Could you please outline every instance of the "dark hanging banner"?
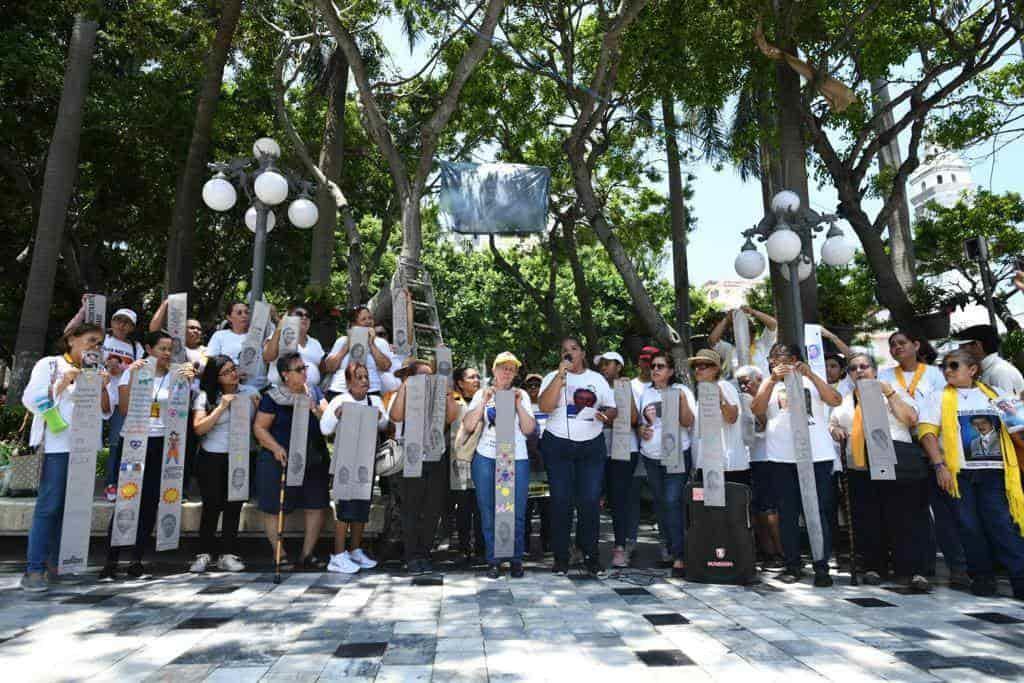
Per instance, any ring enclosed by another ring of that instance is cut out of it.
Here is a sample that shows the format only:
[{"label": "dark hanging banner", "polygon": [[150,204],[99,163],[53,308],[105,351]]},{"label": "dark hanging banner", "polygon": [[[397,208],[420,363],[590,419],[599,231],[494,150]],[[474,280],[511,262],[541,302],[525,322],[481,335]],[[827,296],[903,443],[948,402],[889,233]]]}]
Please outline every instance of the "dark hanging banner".
[{"label": "dark hanging banner", "polygon": [[546,229],[550,180],[549,168],[505,163],[483,164],[440,162],[441,175],[440,208],[440,221],[443,226],[455,232],[466,234],[521,234],[541,232]]}]

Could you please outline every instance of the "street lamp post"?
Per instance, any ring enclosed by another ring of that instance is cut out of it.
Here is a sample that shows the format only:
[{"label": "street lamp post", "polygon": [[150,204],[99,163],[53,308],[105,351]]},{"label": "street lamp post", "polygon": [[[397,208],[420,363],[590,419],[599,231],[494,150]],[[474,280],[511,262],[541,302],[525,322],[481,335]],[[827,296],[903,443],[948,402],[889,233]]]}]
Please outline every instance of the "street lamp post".
[{"label": "street lamp post", "polygon": [[831,214],[820,214],[808,208],[802,208],[799,196],[795,192],[784,190],[773,196],[770,212],[756,225],[741,234],[747,239],[735,261],[736,272],[742,277],[753,280],[765,271],[766,261],[753,242],[754,238],[765,243],[768,258],[782,266],[784,276],[788,283],[788,298],[792,311],[789,338],[803,350],[804,344],[804,327],[799,283],[810,276],[812,269],[811,255],[805,251],[804,243],[810,244],[814,234],[821,232],[827,223],[829,229],[821,253],[822,259],[827,265],[840,266],[849,263],[853,256],[855,247],[836,224],[838,217]]},{"label": "street lamp post", "polygon": [[[250,298],[251,305],[263,298],[267,235],[276,226],[276,217],[271,208],[286,201],[289,191],[298,194],[288,207],[288,219],[296,228],[309,229],[318,221],[318,209],[310,197],[314,185],[307,181],[298,180],[290,174],[286,176],[279,171],[276,164],[281,152],[278,143],[271,138],[260,138],[253,144],[253,158],[236,159],[226,163],[212,163],[207,165],[215,175],[203,186],[202,195],[205,204],[214,211],[223,212],[233,208],[237,199],[236,186],[241,188],[251,203],[244,216],[245,223],[254,235]],[[255,162],[257,168],[253,173],[247,169]]]}]

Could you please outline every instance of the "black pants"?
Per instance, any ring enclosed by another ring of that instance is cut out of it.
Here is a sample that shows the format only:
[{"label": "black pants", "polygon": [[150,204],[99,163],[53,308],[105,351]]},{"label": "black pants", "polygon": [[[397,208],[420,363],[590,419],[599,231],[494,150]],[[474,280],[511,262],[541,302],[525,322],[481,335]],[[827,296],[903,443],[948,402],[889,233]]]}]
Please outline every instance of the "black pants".
[{"label": "black pants", "polygon": [[[195,465],[203,504],[199,531],[201,552],[217,557],[222,554],[234,554],[243,501],[227,502],[228,475],[228,453],[210,453],[201,449],[197,452]],[[222,540],[218,543],[217,534],[217,525],[223,514]]]},{"label": "black pants", "polygon": [[405,561],[428,559],[440,518],[445,506],[448,459],[445,455],[440,462],[423,462],[421,478],[408,478],[399,474],[401,498],[401,519]]},{"label": "black pants", "polygon": [[893,572],[899,576],[911,576],[925,573],[924,558],[920,545],[926,540],[928,511],[927,480],[871,481],[869,471],[848,471],[856,548],[864,556],[864,569],[886,576],[891,552]]},{"label": "black pants", "polygon": [[[134,545],[130,546],[133,561],[141,563],[146,547],[150,543],[157,516],[159,501],[164,437],[150,437],[147,443],[137,531]],[[109,545],[112,535],[114,517],[112,516],[108,531],[108,546],[107,563],[112,564],[118,561],[121,547],[114,547]],[[121,449],[123,454],[123,443]]]},{"label": "black pants", "polygon": [[454,509],[454,517],[460,552],[467,555],[475,554],[482,555],[484,551],[484,543],[480,517],[474,489],[462,491],[448,491],[449,501]]},{"label": "black pants", "polygon": [[[802,567],[801,550],[801,533],[799,525],[799,518],[803,511],[802,499],[796,465],[791,463],[769,462],[773,490],[778,500],[780,533],[787,569],[798,570]],[[823,560],[812,562],[815,572],[827,572],[832,548],[832,523],[834,512],[834,501],[832,473],[833,461],[814,462],[814,470],[820,521],[823,539]]]},{"label": "black pants", "polygon": [[524,532],[525,536],[523,545],[525,553],[529,553],[533,519],[535,514],[539,514],[541,527],[540,534],[542,545],[542,549],[545,553],[549,550],[551,542],[550,513],[549,497],[536,497],[529,499],[526,514],[526,522]]}]

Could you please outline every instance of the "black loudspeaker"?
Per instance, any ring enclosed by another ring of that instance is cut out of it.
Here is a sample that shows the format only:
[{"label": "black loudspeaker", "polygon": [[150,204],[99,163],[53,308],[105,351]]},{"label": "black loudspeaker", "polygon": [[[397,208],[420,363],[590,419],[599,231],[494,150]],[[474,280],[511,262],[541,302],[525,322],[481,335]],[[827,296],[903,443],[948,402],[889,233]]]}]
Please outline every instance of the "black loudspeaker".
[{"label": "black loudspeaker", "polygon": [[700,485],[690,484],[685,489],[687,512],[686,558],[686,578],[690,581],[705,583],[747,585],[757,580],[755,541],[750,515],[751,492],[749,487],[743,484],[726,482],[726,505],[722,508],[705,506],[703,500],[703,490]]}]

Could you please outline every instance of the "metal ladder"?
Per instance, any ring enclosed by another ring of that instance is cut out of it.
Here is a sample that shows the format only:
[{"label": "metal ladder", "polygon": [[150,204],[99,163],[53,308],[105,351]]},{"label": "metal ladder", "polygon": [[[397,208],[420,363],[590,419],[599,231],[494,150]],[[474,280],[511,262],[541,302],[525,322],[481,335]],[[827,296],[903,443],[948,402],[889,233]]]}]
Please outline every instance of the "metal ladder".
[{"label": "metal ladder", "polygon": [[410,291],[413,314],[411,324],[412,356],[421,357],[422,352],[433,355],[438,347],[443,345],[443,337],[430,274],[422,263],[400,257],[391,285],[393,289],[405,287]]}]

